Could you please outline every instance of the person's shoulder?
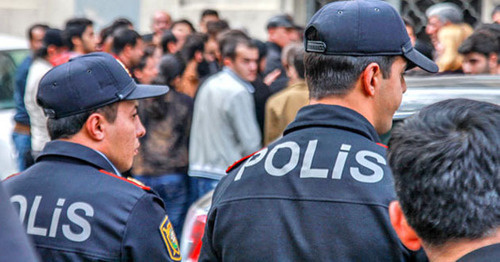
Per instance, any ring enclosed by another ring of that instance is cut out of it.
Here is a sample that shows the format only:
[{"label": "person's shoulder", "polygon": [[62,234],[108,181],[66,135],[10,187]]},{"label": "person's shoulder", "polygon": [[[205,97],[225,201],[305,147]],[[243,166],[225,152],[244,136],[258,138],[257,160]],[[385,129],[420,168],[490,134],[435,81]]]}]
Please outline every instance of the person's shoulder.
[{"label": "person's shoulder", "polygon": [[126,178],[101,169],[101,170],[96,171],[100,174],[97,174],[101,176],[109,183],[108,185],[110,186],[122,188],[129,192],[131,194],[137,194],[142,195],[149,192],[152,192],[150,187],[147,186],[135,179],[131,178]]}]

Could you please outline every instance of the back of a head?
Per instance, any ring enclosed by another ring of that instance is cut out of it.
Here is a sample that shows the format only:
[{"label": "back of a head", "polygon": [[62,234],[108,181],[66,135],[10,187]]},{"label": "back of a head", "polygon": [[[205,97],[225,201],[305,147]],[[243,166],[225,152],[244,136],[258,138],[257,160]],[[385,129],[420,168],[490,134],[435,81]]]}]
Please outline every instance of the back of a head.
[{"label": "back of a head", "polygon": [[288,45],[282,50],[282,63],[287,66],[289,67],[293,67],[296,71],[300,79],[304,79],[304,53],[305,53],[304,49],[303,44],[299,43],[292,43]]},{"label": "back of a head", "polygon": [[88,26],[93,26],[93,22],[90,20],[86,18],[74,18],[67,21],[63,33],[63,38],[65,43],[71,51],[74,47],[74,45],[71,38],[76,37],[81,38],[84,32]]},{"label": "back of a head", "polygon": [[216,21],[209,21],[206,26],[207,28],[207,34],[211,37],[216,38],[218,34],[222,32],[230,29],[228,22],[225,20],[220,20]]},{"label": "back of a head", "polygon": [[61,30],[53,28],[48,28],[45,32],[45,34],[43,38],[43,43],[42,47],[38,50],[36,51],[35,56],[35,57],[39,57],[44,58],[48,55],[48,48],[51,46],[60,47],[64,47],[63,34]]},{"label": "back of a head", "polygon": [[194,33],[190,35],[188,35],[182,48],[180,51],[181,56],[184,60],[186,63],[190,61],[195,57],[195,53],[198,52],[203,52],[204,50],[204,45],[205,43],[208,39],[206,34],[200,33]]},{"label": "back of a head", "polygon": [[164,54],[168,54],[169,53],[168,46],[169,43],[177,43],[177,39],[171,30],[167,30],[163,32],[161,39],[161,46]]},{"label": "back of a head", "polygon": [[408,69],[416,65],[430,72],[437,72],[437,67],[433,62],[426,58],[413,47],[403,22],[397,11],[389,3],[382,1],[339,1],[330,3],[321,8],[311,19],[305,30],[305,74],[311,98],[318,99],[332,95],[345,95],[351,90],[363,70],[371,63],[378,63],[385,79],[389,77],[391,66],[396,56],[402,56],[409,62]]},{"label": "back of a head", "polygon": [[456,4],[449,2],[443,2],[445,3],[440,3],[433,5],[426,10],[426,15],[428,18],[433,16],[437,16],[441,22],[445,23],[449,22],[453,24],[458,24],[463,22],[463,14],[461,10]]},{"label": "back of a head", "polygon": [[438,65],[441,72],[446,71],[452,71],[456,70],[461,69],[463,57],[459,54],[458,50],[463,41],[472,34],[473,30],[468,24],[450,24],[441,28],[437,34],[440,45],[442,49],[439,56],[437,57],[436,62]]},{"label": "back of a head", "polygon": [[171,87],[175,89],[176,87],[172,85],[172,81],[177,77],[183,75],[185,68],[185,64],[183,60],[176,55],[172,54],[168,54],[161,57],[159,65],[159,76],[161,84],[169,85]]},{"label": "back of a head", "polygon": [[438,247],[450,241],[473,240],[490,236],[500,225],[500,193],[498,188],[500,178],[500,106],[478,101],[462,99],[444,101],[428,106],[393,129],[389,143],[388,160],[394,175],[396,190],[401,207],[409,224],[428,246]]},{"label": "back of a head", "polygon": [[119,54],[122,52],[126,45],[131,45],[132,47],[136,45],[138,39],[141,39],[141,37],[136,31],[129,29],[125,27],[121,27],[116,30],[113,34],[113,43],[112,50],[115,54]]}]

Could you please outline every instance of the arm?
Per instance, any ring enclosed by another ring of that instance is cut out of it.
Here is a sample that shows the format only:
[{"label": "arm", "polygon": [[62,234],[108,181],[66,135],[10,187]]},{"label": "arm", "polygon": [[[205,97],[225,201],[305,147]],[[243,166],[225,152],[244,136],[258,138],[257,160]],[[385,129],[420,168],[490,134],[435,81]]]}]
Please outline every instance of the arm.
[{"label": "arm", "polygon": [[236,138],[240,144],[242,149],[242,156],[245,156],[258,150],[261,146],[261,136],[257,121],[256,119],[255,106],[252,96],[248,92],[244,91],[238,93],[229,99],[228,106],[225,110]]},{"label": "arm", "polygon": [[181,261],[179,245],[172,226],[168,220],[162,201],[155,194],[149,193],[143,196],[134,207],[128,219],[122,244],[122,261]]}]

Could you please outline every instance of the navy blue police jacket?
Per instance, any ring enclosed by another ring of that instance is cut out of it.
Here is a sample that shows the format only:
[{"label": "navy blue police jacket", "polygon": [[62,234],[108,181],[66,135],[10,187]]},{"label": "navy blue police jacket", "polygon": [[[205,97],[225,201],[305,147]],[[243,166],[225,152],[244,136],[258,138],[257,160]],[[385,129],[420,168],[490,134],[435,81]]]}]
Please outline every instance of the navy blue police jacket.
[{"label": "navy blue police jacket", "polygon": [[10,200],[17,209],[28,233],[32,238],[39,254],[44,261],[180,261],[181,259],[175,234],[166,214],[162,200],[147,187],[129,181],[113,172],[114,168],[109,161],[98,152],[79,144],[57,140],[48,143],[34,165],[27,170],[6,180],[4,184],[11,196]]},{"label": "navy blue police jacket", "polygon": [[386,150],[373,127],[363,116],[352,110],[339,106],[318,104],[306,106],[299,111],[295,120],[286,129],[283,137],[230,169],[215,189],[212,206],[208,214],[201,254],[200,261],[403,261],[411,259],[409,251],[401,244],[390,223],[388,205],[395,197],[392,176],[385,157]]},{"label": "navy blue police jacket", "polygon": [[39,261],[32,246],[22,226],[19,222],[18,216],[11,204],[9,198],[4,189],[2,183],[0,183],[0,257],[0,261],[19,262],[30,262]]}]

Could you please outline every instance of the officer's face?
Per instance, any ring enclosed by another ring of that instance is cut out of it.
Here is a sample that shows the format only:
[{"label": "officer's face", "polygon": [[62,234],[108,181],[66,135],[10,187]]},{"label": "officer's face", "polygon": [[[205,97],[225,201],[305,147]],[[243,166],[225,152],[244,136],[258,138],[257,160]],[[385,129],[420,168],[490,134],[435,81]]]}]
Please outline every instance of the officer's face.
[{"label": "officer's face", "polygon": [[132,166],[134,155],[138,154],[139,142],[139,138],[145,135],[145,129],[140,120],[137,111],[138,101],[123,101],[118,103],[117,115],[115,121],[112,123],[108,123],[106,130],[106,142],[108,146],[107,154],[106,155],[110,161],[114,164],[119,171],[122,172],[129,170]]},{"label": "officer's face", "polygon": [[406,61],[401,57],[397,57],[391,67],[391,72],[390,77],[386,79],[382,79],[380,91],[376,99],[377,99],[378,121],[375,126],[376,131],[380,134],[388,132],[392,126],[392,119],[394,114],[401,104],[403,92],[406,92],[407,87],[403,76],[406,66]]}]

